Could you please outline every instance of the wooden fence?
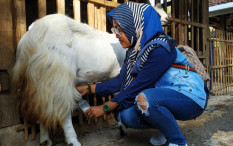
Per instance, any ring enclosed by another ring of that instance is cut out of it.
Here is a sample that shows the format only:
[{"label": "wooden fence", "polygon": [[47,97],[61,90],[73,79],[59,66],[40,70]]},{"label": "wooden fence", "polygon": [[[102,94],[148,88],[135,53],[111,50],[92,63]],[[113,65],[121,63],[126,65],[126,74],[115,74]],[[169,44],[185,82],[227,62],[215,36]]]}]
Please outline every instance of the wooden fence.
[{"label": "wooden fence", "polygon": [[233,32],[229,32],[222,30],[212,29],[211,27],[210,35],[211,33],[211,38],[209,42],[210,44],[210,65],[209,70],[211,79],[210,83],[210,87],[211,91],[214,95],[221,95],[231,93],[233,90],[233,86],[232,88],[233,82]]},{"label": "wooden fence", "polygon": [[[205,66],[209,66],[209,45],[207,40],[209,37],[209,32],[208,5],[208,1],[198,0],[164,0],[163,8],[164,8],[166,12],[170,15],[169,19],[171,22],[171,24],[164,28],[165,33],[170,35],[174,39],[178,40],[178,45],[188,45],[193,48],[196,52],[199,58]],[[207,15],[202,15],[205,14]]]}]

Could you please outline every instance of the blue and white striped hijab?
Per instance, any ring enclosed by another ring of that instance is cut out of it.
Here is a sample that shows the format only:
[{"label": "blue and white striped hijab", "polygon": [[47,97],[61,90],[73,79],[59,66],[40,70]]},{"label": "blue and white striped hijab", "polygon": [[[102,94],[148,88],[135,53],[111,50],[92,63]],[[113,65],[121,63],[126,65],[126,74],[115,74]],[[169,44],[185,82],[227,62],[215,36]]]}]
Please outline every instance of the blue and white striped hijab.
[{"label": "blue and white striped hijab", "polygon": [[[159,15],[157,13],[153,7],[149,5],[145,4],[140,4],[132,2],[127,2],[120,5],[116,8],[107,14],[109,15],[110,20],[115,19],[115,20],[120,26],[123,30],[128,39],[131,44],[131,48],[128,49],[125,60],[125,64],[123,80],[122,89],[125,89],[132,82],[135,77],[131,75],[132,71],[132,70],[135,65],[136,61],[139,60],[140,64],[139,71],[143,66],[143,65],[147,60],[148,56],[154,45],[149,46],[143,50],[141,50],[145,44],[153,40],[151,40],[155,35],[159,34],[163,34],[163,31]],[[140,58],[136,57],[140,51]]]}]

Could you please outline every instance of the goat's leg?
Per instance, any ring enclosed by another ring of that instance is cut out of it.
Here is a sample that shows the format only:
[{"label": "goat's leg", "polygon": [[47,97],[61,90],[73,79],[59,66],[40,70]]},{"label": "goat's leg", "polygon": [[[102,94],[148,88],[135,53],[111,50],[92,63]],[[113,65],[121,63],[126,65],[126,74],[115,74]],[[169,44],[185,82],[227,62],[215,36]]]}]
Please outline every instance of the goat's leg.
[{"label": "goat's leg", "polygon": [[63,123],[64,132],[66,141],[69,146],[81,146],[81,145],[78,140],[77,137],[77,136],[72,123],[72,118],[70,113],[66,118]]},{"label": "goat's leg", "polygon": [[48,129],[46,129],[41,123],[40,126],[40,146],[52,146],[52,142],[49,138],[49,134]]},{"label": "goat's leg", "polygon": [[126,136],[127,134],[127,130],[125,126],[123,125],[121,121],[118,121],[118,125],[117,125],[120,130],[120,135],[122,136]]}]

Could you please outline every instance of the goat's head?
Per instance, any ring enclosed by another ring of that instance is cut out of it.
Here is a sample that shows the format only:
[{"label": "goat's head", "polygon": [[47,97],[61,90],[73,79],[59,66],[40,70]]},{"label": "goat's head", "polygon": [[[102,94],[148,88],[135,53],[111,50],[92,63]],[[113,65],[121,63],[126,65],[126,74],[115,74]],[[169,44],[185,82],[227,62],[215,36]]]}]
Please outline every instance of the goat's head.
[{"label": "goat's head", "polygon": [[155,5],[155,1],[153,0],[149,0],[148,4],[152,5],[156,11],[160,16],[160,19],[163,26],[166,25],[167,25],[168,21],[168,16],[166,12],[164,10],[161,4],[159,3],[156,4],[156,7]]}]

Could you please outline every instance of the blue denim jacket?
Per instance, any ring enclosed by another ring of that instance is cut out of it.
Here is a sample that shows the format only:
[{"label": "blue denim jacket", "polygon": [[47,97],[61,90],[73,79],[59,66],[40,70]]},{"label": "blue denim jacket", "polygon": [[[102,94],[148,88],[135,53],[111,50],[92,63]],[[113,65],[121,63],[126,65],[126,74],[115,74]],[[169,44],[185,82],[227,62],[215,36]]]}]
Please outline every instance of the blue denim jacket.
[{"label": "blue denim jacket", "polygon": [[[156,88],[169,88],[177,91],[187,96],[197,103],[202,108],[204,108],[206,100],[206,93],[204,89],[204,82],[199,74],[196,73],[196,72],[185,70],[172,67],[170,67],[166,72],[159,80],[155,85]],[[174,63],[182,64],[185,65],[190,65],[188,66],[193,67],[186,59],[186,57],[176,48],[177,53],[177,57]]]}]

